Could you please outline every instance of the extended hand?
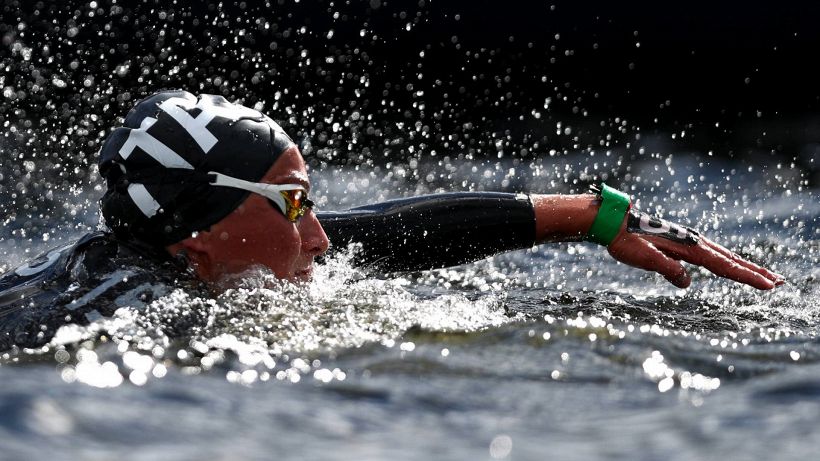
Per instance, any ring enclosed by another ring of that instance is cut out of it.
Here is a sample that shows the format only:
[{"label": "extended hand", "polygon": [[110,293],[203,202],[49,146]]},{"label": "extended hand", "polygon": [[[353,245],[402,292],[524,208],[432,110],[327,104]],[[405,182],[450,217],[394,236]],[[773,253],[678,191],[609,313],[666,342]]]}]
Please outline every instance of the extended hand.
[{"label": "extended hand", "polygon": [[690,286],[691,278],[680,261],[704,267],[716,275],[749,285],[761,290],[768,290],[783,284],[785,279],[781,276],[744,259],[725,248],[700,235],[695,231],[639,212],[631,211],[627,216],[620,232],[608,247],[609,253],[617,260],[632,266],[659,273],[670,282],[681,289]]}]

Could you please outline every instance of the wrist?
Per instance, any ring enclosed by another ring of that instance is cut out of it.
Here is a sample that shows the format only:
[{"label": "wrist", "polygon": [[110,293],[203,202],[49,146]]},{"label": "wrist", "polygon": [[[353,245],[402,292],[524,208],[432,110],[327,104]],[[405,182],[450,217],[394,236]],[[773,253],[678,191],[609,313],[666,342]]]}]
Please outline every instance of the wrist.
[{"label": "wrist", "polygon": [[531,198],[534,208],[536,233],[536,243],[571,241],[580,241],[584,240],[598,212],[600,204],[600,198],[593,194],[567,195],[548,195],[532,194]]},{"label": "wrist", "polygon": [[631,199],[627,194],[610,187],[602,183],[600,187],[594,187],[593,190],[598,193],[601,202],[598,211],[585,239],[605,246],[609,246],[619,233],[626,216],[631,206]]}]

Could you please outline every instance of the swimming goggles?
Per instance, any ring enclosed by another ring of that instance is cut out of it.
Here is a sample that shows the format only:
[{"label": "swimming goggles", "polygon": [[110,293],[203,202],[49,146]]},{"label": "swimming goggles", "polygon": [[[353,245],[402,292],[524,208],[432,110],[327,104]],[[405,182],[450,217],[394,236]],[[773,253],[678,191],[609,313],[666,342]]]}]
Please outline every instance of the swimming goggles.
[{"label": "swimming goggles", "polygon": [[315,205],[308,197],[305,188],[298,184],[277,184],[255,183],[213,172],[209,172],[210,184],[216,186],[229,187],[249,191],[264,196],[274,208],[279,209],[289,222],[295,223]]}]

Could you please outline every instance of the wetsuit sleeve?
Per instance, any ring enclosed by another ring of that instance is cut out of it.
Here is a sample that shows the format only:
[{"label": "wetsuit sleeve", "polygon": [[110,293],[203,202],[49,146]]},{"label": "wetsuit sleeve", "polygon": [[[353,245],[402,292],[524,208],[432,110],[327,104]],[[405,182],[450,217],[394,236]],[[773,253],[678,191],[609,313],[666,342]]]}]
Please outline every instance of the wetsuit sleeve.
[{"label": "wetsuit sleeve", "polygon": [[535,239],[535,218],[532,203],[527,195],[489,192],[437,194],[390,201],[339,212],[322,212],[316,213],[331,242],[331,254],[335,251],[345,251],[350,243],[357,243],[362,246],[353,260],[358,265],[385,271],[411,271],[447,267],[477,260],[502,252],[531,247]]}]

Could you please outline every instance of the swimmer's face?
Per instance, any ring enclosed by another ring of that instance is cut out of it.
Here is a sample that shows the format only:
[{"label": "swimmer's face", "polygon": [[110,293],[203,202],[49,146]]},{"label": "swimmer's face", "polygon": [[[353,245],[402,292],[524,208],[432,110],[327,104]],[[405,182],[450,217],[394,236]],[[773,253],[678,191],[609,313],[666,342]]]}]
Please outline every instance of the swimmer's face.
[{"label": "swimmer's face", "polygon": [[[167,248],[173,255],[184,249],[192,266],[200,278],[207,282],[215,283],[258,266],[263,266],[271,270],[278,278],[296,281],[306,281],[312,277],[314,258],[327,250],[329,241],[314,212],[309,211],[295,223],[288,221],[282,213],[271,205],[267,199],[252,192],[245,201],[233,212],[214,225],[207,231],[200,232],[195,236]],[[310,186],[306,172],[305,164],[296,146],[286,150],[259,182],[274,184],[300,184],[308,190]]]}]

